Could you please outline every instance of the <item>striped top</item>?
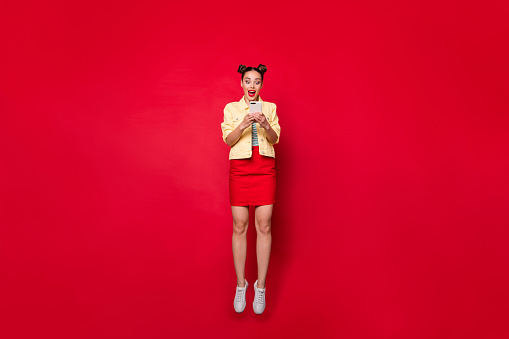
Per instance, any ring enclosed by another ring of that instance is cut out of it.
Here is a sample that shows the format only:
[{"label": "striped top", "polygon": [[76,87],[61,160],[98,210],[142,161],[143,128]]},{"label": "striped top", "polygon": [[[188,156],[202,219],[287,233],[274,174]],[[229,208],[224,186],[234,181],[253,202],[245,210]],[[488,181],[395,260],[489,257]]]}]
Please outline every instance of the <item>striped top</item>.
[{"label": "striped top", "polygon": [[257,132],[256,123],[252,123],[252,146],[259,146],[258,141],[258,137]]}]

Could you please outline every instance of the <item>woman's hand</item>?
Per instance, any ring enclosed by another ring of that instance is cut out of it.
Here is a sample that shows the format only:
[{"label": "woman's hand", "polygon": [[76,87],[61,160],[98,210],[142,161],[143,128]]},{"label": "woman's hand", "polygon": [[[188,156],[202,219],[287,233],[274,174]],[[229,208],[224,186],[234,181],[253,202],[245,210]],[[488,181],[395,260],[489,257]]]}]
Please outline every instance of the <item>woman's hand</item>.
[{"label": "woman's hand", "polygon": [[243,131],[247,128],[251,126],[251,125],[255,120],[254,115],[253,117],[252,113],[247,113],[242,122],[239,124],[239,128]]},{"label": "woman's hand", "polygon": [[261,127],[267,130],[270,128],[270,125],[264,114],[260,112],[253,112],[255,113],[250,113],[254,118],[255,121],[260,124]]}]

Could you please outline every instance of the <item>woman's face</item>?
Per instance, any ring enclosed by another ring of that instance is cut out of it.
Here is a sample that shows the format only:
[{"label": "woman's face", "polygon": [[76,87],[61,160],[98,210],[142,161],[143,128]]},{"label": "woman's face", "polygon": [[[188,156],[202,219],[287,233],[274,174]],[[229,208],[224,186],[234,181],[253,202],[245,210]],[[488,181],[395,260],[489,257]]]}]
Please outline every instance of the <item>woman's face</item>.
[{"label": "woman's face", "polygon": [[259,93],[262,87],[262,81],[261,76],[258,72],[253,70],[254,71],[249,71],[244,74],[244,77],[241,83],[242,87],[244,91],[245,98],[246,98],[250,101],[254,101],[258,99]]}]

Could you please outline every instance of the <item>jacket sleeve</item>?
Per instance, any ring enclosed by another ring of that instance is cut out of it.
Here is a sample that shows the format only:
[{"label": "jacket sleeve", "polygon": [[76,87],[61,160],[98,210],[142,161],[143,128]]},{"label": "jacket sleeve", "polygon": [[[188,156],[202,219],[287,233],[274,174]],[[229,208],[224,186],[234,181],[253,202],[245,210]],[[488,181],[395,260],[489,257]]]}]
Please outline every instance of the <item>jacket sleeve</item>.
[{"label": "jacket sleeve", "polygon": [[226,144],[226,139],[228,135],[232,132],[234,128],[233,125],[233,115],[230,109],[230,104],[227,104],[224,109],[224,118],[222,124],[221,122],[222,136],[223,140]]},{"label": "jacket sleeve", "polygon": [[277,108],[276,104],[273,104],[272,113],[272,119],[271,117],[270,125],[277,135],[277,140],[272,145],[279,143],[280,132],[281,128],[279,124],[279,120],[276,112],[276,108]]}]

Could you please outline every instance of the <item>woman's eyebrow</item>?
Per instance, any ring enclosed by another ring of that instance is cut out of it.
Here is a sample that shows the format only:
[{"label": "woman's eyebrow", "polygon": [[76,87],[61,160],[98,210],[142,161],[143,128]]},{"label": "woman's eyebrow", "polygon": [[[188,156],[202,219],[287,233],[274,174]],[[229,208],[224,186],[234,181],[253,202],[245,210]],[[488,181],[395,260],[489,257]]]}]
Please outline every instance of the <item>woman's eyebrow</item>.
[{"label": "woman's eyebrow", "polygon": [[[255,80],[261,80],[261,78],[255,78]],[[252,78],[246,77],[244,78],[246,79],[250,79]]]}]

